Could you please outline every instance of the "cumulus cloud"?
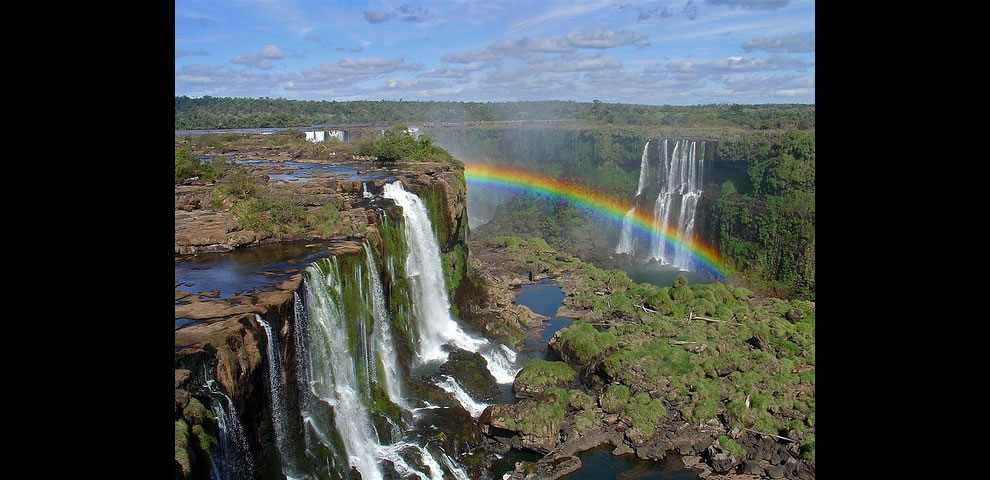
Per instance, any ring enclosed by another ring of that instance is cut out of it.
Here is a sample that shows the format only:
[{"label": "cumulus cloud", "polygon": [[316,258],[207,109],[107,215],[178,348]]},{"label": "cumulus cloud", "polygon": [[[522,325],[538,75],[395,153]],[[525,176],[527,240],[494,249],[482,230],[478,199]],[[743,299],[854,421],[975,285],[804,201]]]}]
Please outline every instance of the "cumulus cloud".
[{"label": "cumulus cloud", "polygon": [[236,64],[240,64],[255,68],[267,70],[272,68],[271,60],[281,59],[285,57],[284,53],[274,45],[270,44],[264,46],[260,52],[252,52],[243,54],[233,58],[231,62]]},{"label": "cumulus cloud", "polygon": [[383,12],[369,11],[365,11],[364,14],[365,19],[370,23],[377,24],[382,23],[388,21],[390,17],[389,13]]},{"label": "cumulus cloud", "polygon": [[[679,59],[673,60],[662,66],[663,70],[684,77],[704,77],[712,75],[724,74],[789,70],[803,71],[814,64],[813,60],[807,60],[790,57],[779,56],[748,58],[734,56],[721,59]],[[647,71],[659,72],[659,66],[647,67]]]},{"label": "cumulus cloud", "polygon": [[631,45],[648,46],[647,36],[629,31],[616,31],[605,25],[596,28],[587,27],[569,32],[562,37],[552,38],[538,38],[504,39],[491,43],[484,49],[453,52],[443,55],[442,60],[451,63],[492,63],[507,58],[514,58],[533,61],[532,53],[570,53],[582,49],[605,49]]},{"label": "cumulus cloud", "polygon": [[330,62],[324,63],[315,68],[303,70],[300,75],[293,75],[285,84],[285,88],[300,90],[316,90],[357,83],[372,77],[402,71],[413,71],[422,69],[420,64],[413,64],[405,62],[404,58],[390,59],[383,57],[361,57],[357,59],[346,58],[337,62]]},{"label": "cumulus cloud", "polygon": [[577,72],[594,71],[616,69],[621,68],[622,64],[619,59],[612,57],[592,57],[590,58],[572,58],[548,61],[537,61],[531,62],[527,65],[527,69],[532,72]]},{"label": "cumulus cloud", "polygon": [[693,0],[689,0],[685,6],[682,10],[682,13],[686,16],[691,20],[695,20],[697,17],[697,8]]},{"label": "cumulus cloud", "polygon": [[706,3],[710,5],[722,5],[735,6],[749,9],[760,10],[771,10],[781,8],[789,4],[789,0],[706,0]]},{"label": "cumulus cloud", "polygon": [[577,48],[591,48],[598,49],[613,48],[626,45],[637,44],[644,44],[646,36],[638,33],[626,31],[615,31],[610,29],[606,24],[597,28],[585,27],[579,31],[573,31],[568,33],[565,38],[569,44]]},{"label": "cumulus cloud", "polygon": [[441,68],[433,69],[428,70],[421,75],[422,77],[439,78],[461,78],[466,77],[470,73],[468,69],[456,69],[445,66]]},{"label": "cumulus cloud", "polygon": [[189,50],[175,48],[175,58],[186,56],[208,56],[209,52],[202,50]]},{"label": "cumulus cloud", "polygon": [[378,24],[386,22],[394,18],[396,18],[402,21],[418,23],[426,21],[428,12],[426,9],[410,7],[408,4],[404,4],[390,12],[378,11],[364,11],[364,17],[369,23]]},{"label": "cumulus cloud", "polygon": [[673,15],[668,6],[665,5],[661,6],[657,6],[653,8],[649,9],[638,8],[639,13],[636,19],[641,21],[648,20],[655,17],[665,18],[669,18]]},{"label": "cumulus cloud", "polygon": [[773,37],[758,37],[747,41],[742,44],[742,48],[748,52],[754,50],[762,50],[775,53],[806,53],[815,51],[815,32],[805,32],[803,33],[790,34]]},{"label": "cumulus cloud", "polygon": [[268,96],[284,80],[283,76],[270,73],[264,73],[241,69],[234,69],[217,65],[194,64],[184,66],[175,73],[175,90],[177,95],[182,94],[195,96],[202,95],[227,96]]}]

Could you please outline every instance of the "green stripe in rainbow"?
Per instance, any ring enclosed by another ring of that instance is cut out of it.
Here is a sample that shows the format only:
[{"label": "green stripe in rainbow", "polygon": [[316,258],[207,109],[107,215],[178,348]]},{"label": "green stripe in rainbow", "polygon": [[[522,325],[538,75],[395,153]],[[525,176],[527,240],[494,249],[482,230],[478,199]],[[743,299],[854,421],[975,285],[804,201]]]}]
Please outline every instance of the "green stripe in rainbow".
[{"label": "green stripe in rainbow", "polygon": [[[465,167],[465,179],[468,184],[485,185],[515,189],[547,195],[563,199],[579,206],[589,208],[621,223],[634,204],[601,194],[585,187],[516,168],[478,164],[472,164]],[[645,213],[637,209],[632,220],[634,228],[660,240],[690,253],[694,261],[717,278],[725,278],[725,268],[719,258],[717,250],[699,240],[680,236],[675,228],[662,228],[654,222],[651,213]]]}]

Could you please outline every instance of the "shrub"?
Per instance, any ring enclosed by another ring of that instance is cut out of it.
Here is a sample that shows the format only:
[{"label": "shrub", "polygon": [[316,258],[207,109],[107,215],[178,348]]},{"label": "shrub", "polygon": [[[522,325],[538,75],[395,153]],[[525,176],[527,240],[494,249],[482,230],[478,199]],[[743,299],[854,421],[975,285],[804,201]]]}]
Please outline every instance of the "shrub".
[{"label": "shrub", "polygon": [[200,161],[195,155],[184,149],[175,149],[175,185],[179,184],[188,178],[200,175],[202,167]]}]

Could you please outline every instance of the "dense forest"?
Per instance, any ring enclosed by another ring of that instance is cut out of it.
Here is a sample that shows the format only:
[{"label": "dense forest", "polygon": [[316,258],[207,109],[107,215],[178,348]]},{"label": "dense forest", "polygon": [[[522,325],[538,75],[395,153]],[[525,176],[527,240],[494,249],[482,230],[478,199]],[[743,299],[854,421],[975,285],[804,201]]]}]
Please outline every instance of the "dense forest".
[{"label": "dense forest", "polygon": [[783,297],[815,298],[815,135],[813,131],[792,131],[775,135],[746,135],[738,139],[719,141],[716,156],[723,167],[715,171],[724,173],[716,179],[718,185],[712,211],[716,241],[722,256],[747,275],[757,288]]},{"label": "dense forest", "polygon": [[175,97],[175,129],[199,129],[287,127],[373,123],[405,123],[533,120],[584,120],[617,125],[734,127],[761,130],[788,128],[807,129],[815,127],[815,106],[783,104],[773,105],[744,105],[664,106],[609,104],[596,100],[590,103],[562,101],[487,103],[478,102],[338,101],[306,101],[264,98],[221,98],[206,96],[199,98]]}]

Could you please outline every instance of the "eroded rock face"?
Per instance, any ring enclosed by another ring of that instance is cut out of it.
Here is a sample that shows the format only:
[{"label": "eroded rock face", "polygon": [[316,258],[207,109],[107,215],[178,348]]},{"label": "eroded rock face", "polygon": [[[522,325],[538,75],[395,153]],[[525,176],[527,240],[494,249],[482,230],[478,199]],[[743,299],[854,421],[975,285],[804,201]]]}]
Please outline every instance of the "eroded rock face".
[{"label": "eroded rock face", "polygon": [[175,346],[191,346],[196,349],[211,347],[215,349],[217,362],[215,378],[217,382],[231,397],[239,407],[243,407],[244,400],[255,387],[256,376],[262,376],[259,369],[262,359],[262,354],[255,340],[255,331],[258,327],[254,324],[254,315],[251,314],[208,324],[198,324],[176,331],[175,336]]}]

